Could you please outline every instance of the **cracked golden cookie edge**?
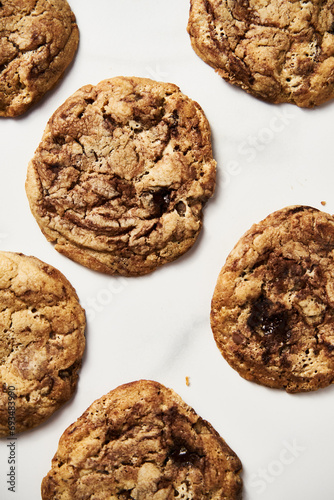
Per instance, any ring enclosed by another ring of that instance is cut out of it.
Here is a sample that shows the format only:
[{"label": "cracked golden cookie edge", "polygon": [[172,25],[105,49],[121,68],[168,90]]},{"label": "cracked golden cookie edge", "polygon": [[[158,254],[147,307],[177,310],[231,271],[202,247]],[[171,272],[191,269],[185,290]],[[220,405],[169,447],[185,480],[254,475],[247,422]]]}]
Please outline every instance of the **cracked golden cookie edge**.
[{"label": "cracked golden cookie edge", "polygon": [[222,78],[257,98],[276,104],[286,102],[302,107],[311,108],[326,102],[334,97],[334,7],[328,2],[322,6],[297,2],[279,2],[271,0],[267,7],[263,6],[257,9],[248,2],[243,5],[238,2],[233,2],[227,6],[227,1],[219,2],[212,0],[191,0],[188,24],[188,31],[193,49],[202,60],[215,69]]},{"label": "cracked golden cookie edge", "polygon": [[55,245],[55,249],[75,261],[91,269],[105,273],[129,276],[138,276],[149,273],[162,265],[173,261],[188,251],[195,244],[202,227],[203,207],[213,194],[215,186],[216,164],[212,154],[210,126],[200,105],[183,94],[176,85],[137,77],[114,77],[93,85],[84,86],[67,99],[50,118],[39,146],[28,166],[26,190],[31,210],[45,237]]},{"label": "cracked golden cookie edge", "polygon": [[74,58],[79,42],[79,32],[75,16],[66,0],[56,0],[48,3],[44,0],[24,0],[17,1],[15,7],[6,2],[2,2],[0,9],[0,44],[2,49],[0,57],[0,117],[16,117],[25,113],[42,99],[46,93],[53,89],[63,77],[66,70]]},{"label": "cracked golden cookie edge", "polygon": [[253,225],[241,238],[229,255],[218,277],[211,304],[211,326],[217,346],[227,362],[245,379],[269,387],[283,389],[291,393],[316,390],[334,383],[334,291],[333,283],[334,265],[334,217],[313,207],[297,205],[283,208],[271,214],[259,223]]},{"label": "cracked golden cookie edge", "polygon": [[237,456],[208,422],[204,420],[172,390],[155,381],[147,380],[140,380],[122,385],[97,400],[70,426],[65,430],[60,439],[57,451],[52,461],[52,468],[42,482],[41,490],[43,500],[70,498],[74,500],[82,497],[83,492],[104,495],[111,495],[115,498],[152,498],[159,491],[164,499],[175,493],[180,495],[193,494],[192,498],[237,500],[241,499],[242,481],[240,477],[241,463]]},{"label": "cracked golden cookie edge", "polygon": [[85,313],[80,305],[74,288],[60,271],[35,257],[12,252],[2,252],[0,254],[1,275],[0,280],[0,403],[0,436],[8,436],[32,429],[45,421],[72,397],[76,388],[85,346],[85,328],[86,324]]}]

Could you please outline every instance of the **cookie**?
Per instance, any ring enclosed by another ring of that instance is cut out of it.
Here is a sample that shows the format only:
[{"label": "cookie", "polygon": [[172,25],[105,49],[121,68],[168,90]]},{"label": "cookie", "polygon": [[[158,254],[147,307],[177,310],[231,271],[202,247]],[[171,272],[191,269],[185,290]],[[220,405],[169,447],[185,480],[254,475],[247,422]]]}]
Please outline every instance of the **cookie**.
[{"label": "cookie", "polygon": [[314,390],[330,385],[334,379],[334,217],[311,207],[303,206],[291,206],[275,212],[259,223],[252,226],[239,241],[228,257],[220,273],[212,299],[211,324],[215,339],[222,354],[231,366],[244,378],[270,387],[283,389],[291,393]]},{"label": "cookie", "polygon": [[191,0],[188,28],[192,46],[198,56],[215,69],[219,75],[229,82],[240,87],[254,96],[273,103],[287,102],[308,108],[321,104],[334,96],[334,6],[332,1],[326,0],[305,1],[271,0],[265,2],[213,0]]},{"label": "cookie", "polygon": [[77,382],[78,374],[85,345],[84,331],[85,327],[85,314],[78,302],[76,292],[67,280],[58,270],[36,258],[10,252],[0,252],[0,436],[13,435],[37,426],[49,417],[73,395]]},{"label": "cookie", "polygon": [[177,498],[202,500],[225,499],[233,500],[241,498],[240,460],[208,422],[199,417],[175,392],[154,381],[142,380],[120,386],[94,402],[76,422],[66,429],[60,439],[58,449],[52,461],[52,468],[42,482],[42,500],[78,500],[83,498],[164,500]]},{"label": "cookie", "polygon": [[75,18],[66,0],[2,0],[0,4],[0,116],[7,117],[14,117],[24,113],[44,96],[46,92],[53,88],[61,78],[74,56],[78,46],[79,34]]},{"label": "cookie", "polygon": [[149,273],[161,265],[176,259],[192,247],[202,227],[202,208],[214,192],[216,163],[213,159],[209,124],[200,106],[182,93],[176,85],[132,77],[117,77],[102,81],[97,86],[87,85],[75,92],[53,115],[49,121],[40,144],[28,168],[26,188],[31,210],[46,238],[55,244],[56,250],[88,268],[109,274],[133,276]]}]

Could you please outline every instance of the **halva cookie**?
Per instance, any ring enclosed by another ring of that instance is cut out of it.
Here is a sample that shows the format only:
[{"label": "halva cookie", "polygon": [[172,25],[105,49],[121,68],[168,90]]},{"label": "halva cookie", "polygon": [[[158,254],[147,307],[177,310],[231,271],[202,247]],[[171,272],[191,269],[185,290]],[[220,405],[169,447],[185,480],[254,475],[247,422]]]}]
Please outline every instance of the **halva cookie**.
[{"label": "halva cookie", "polygon": [[12,435],[33,428],[47,419],[73,395],[77,382],[78,374],[85,345],[85,314],[78,302],[76,292],[68,281],[58,270],[34,257],[8,252],[0,252],[0,436]]},{"label": "halva cookie", "polygon": [[199,417],[175,392],[154,381],[142,380],[120,386],[94,402],[76,422],[66,429],[60,439],[58,449],[52,461],[52,468],[42,482],[42,500],[80,500],[84,498],[150,500],[194,499],[199,500],[233,500],[241,498],[240,460],[208,422]]},{"label": "halva cookie", "polygon": [[79,33],[75,18],[66,0],[1,0],[0,5],[0,116],[11,117],[20,115],[27,111],[32,105],[41,99],[44,94],[55,86],[72,60],[77,49],[79,37]]},{"label": "halva cookie", "polygon": [[323,103],[334,96],[334,3],[328,0],[302,1],[277,0],[261,1],[191,0],[191,4],[188,28],[193,49],[206,63],[215,68],[219,75],[231,83],[240,87],[254,96],[273,103],[289,102],[307,108]]},{"label": "halva cookie", "polygon": [[211,324],[215,339],[222,354],[231,366],[245,379],[274,388],[282,388],[291,393],[315,390],[333,383],[334,375],[334,217],[314,208],[305,206],[291,206],[275,212],[259,223],[252,226],[239,241],[228,257],[220,273],[212,299]]},{"label": "halva cookie", "polygon": [[49,121],[40,144],[28,168],[26,189],[32,212],[46,238],[55,244],[56,250],[86,267],[106,273],[133,276],[145,274],[185,253],[194,244],[202,226],[202,207],[214,192],[216,163],[213,159],[209,124],[200,106],[182,93],[176,85],[133,77],[116,77],[102,82],[95,86],[87,85],[75,92],[53,115]]}]

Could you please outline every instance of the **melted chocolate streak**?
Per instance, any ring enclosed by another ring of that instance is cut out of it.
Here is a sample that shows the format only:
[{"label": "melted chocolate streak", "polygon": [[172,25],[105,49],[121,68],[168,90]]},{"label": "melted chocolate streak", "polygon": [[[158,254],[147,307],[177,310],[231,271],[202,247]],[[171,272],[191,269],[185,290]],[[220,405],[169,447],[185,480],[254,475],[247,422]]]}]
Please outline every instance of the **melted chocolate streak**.
[{"label": "melted chocolate streak", "polygon": [[247,320],[248,327],[256,334],[262,334],[261,339],[264,345],[264,351],[262,355],[263,362],[267,364],[270,360],[270,356],[273,351],[275,352],[280,351],[283,347],[287,346],[291,337],[291,332],[288,327],[289,319],[289,313],[286,309],[276,310],[273,313],[274,304],[268,299],[261,295],[252,305],[251,312]]},{"label": "melted chocolate streak", "polygon": [[273,303],[265,297],[261,296],[253,303],[250,315],[249,315],[247,322],[248,326],[254,331],[261,330],[266,335],[275,337],[275,342],[285,342],[290,338],[291,334],[287,328],[289,316],[288,310],[284,309],[271,314],[270,312],[273,308]]}]

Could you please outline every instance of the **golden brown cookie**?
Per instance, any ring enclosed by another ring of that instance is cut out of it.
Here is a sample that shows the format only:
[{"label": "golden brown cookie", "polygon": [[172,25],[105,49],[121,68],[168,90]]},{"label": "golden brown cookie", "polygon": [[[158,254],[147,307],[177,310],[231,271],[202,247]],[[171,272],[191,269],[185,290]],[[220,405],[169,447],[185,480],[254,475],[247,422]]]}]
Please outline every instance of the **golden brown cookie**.
[{"label": "golden brown cookie", "polygon": [[12,435],[35,427],[48,418],[73,395],[77,382],[78,374],[85,345],[85,314],[78,302],[76,292],[67,280],[58,270],[34,257],[8,252],[0,252],[0,436]]},{"label": "golden brown cookie", "polygon": [[43,97],[45,93],[54,87],[72,60],[78,46],[79,34],[75,18],[66,0],[1,0],[0,5],[0,116],[11,117],[17,116],[22,114]]},{"label": "golden brown cookie", "polygon": [[334,97],[334,3],[329,0],[302,1],[276,0],[263,1],[191,0],[191,4],[188,28],[193,49],[206,63],[215,68],[219,75],[231,83],[240,87],[254,96],[273,103],[290,102],[302,107],[314,107]]},{"label": "golden brown cookie", "polygon": [[61,436],[58,449],[52,461],[52,468],[42,483],[42,500],[81,500],[82,498],[152,500],[190,499],[203,500],[235,500],[241,498],[240,460],[208,422],[199,417],[174,391],[152,381],[142,380],[120,386],[94,402],[77,421],[70,426]]},{"label": "golden brown cookie", "polygon": [[259,223],[252,226],[239,241],[228,257],[218,279],[212,300],[211,321],[214,336],[221,353],[229,363],[244,378],[273,388],[283,388],[288,392],[310,391],[332,384],[334,379],[334,217],[311,207],[303,206],[291,206],[275,212]]},{"label": "golden brown cookie", "polygon": [[172,261],[187,251],[194,243],[202,227],[202,207],[213,193],[215,184],[215,162],[212,157],[211,141],[209,125],[200,106],[180,92],[177,86],[141,78],[118,77],[103,81],[95,86],[88,85],[75,92],[54,114],[49,121],[40,144],[28,168],[26,188],[31,210],[47,239],[55,244],[56,250],[89,268],[106,273],[134,276],[149,273],[162,264]]}]

